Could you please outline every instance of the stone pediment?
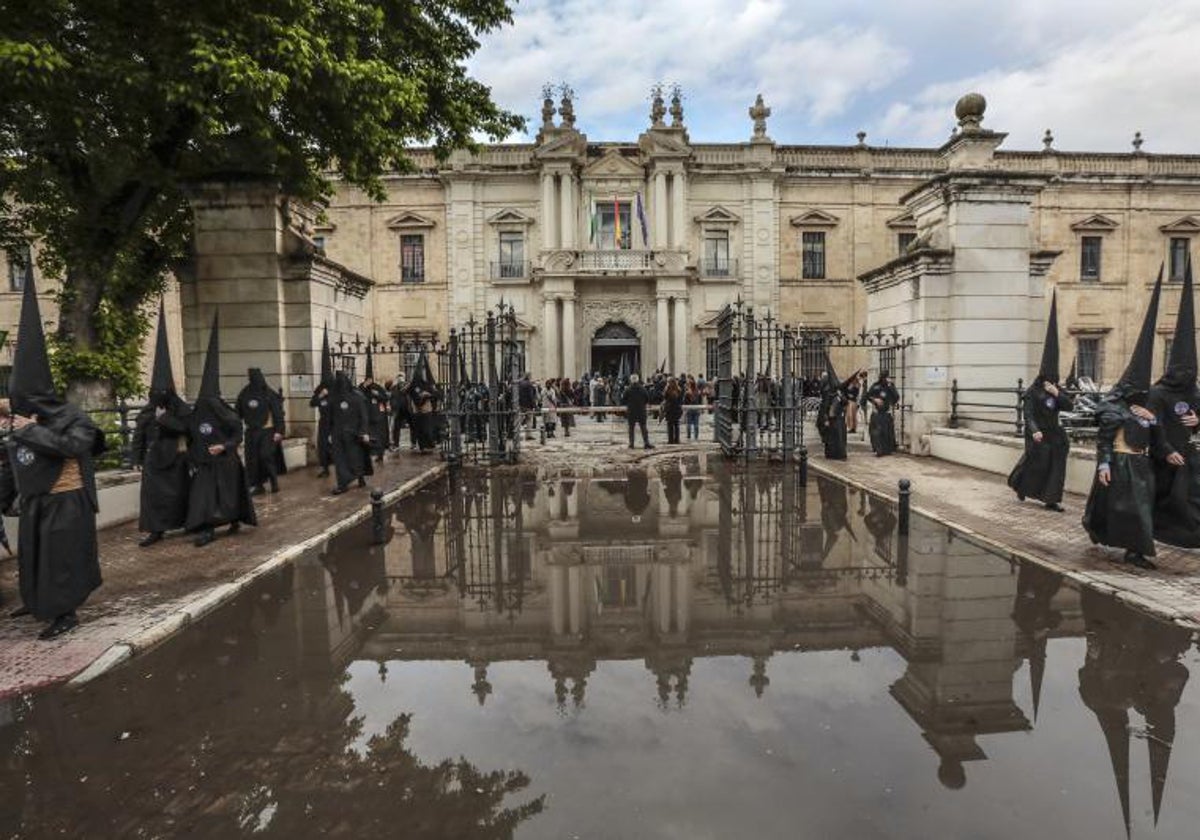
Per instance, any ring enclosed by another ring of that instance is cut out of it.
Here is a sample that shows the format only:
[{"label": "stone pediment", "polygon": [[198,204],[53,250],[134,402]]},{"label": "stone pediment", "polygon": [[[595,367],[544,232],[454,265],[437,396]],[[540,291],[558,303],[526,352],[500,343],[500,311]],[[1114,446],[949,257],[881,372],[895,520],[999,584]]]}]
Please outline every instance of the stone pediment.
[{"label": "stone pediment", "polygon": [[680,128],[667,128],[665,129],[653,129],[641,135],[638,142],[639,148],[646,157],[658,156],[663,157],[685,157],[690,156],[691,150],[686,132]]},{"label": "stone pediment", "polygon": [[741,222],[741,218],[736,214],[720,205],[716,205],[703,213],[694,217],[696,222],[700,224],[713,226],[720,225],[735,225]]},{"label": "stone pediment", "polygon": [[434,220],[412,211],[406,211],[388,220],[387,227],[394,230],[401,229],[428,229],[434,227],[436,224]]},{"label": "stone pediment", "polygon": [[887,227],[895,229],[908,230],[916,229],[916,222],[914,216],[910,211],[889,219],[886,223]]},{"label": "stone pediment", "polygon": [[1181,218],[1171,223],[1160,227],[1160,231],[1167,233],[1196,234],[1200,233],[1200,221],[1194,216],[1189,215]]},{"label": "stone pediment", "polygon": [[586,153],[587,144],[586,137],[574,129],[559,128],[544,134],[544,140],[535,152],[535,157],[539,159],[574,159],[580,157]]},{"label": "stone pediment", "polygon": [[504,208],[488,218],[488,224],[495,226],[527,226],[534,224],[534,219],[518,210],[513,208]]},{"label": "stone pediment", "polygon": [[1071,229],[1078,232],[1109,232],[1116,229],[1120,224],[1112,219],[1101,214],[1093,214],[1072,224]]},{"label": "stone pediment", "polygon": [[839,218],[828,213],[817,209],[813,209],[804,212],[796,216],[791,217],[790,222],[791,226],[796,227],[833,227],[839,224],[840,220]]},{"label": "stone pediment", "polygon": [[640,165],[622,155],[618,149],[608,148],[601,157],[589,164],[583,171],[583,177],[592,179],[603,178],[626,179],[633,178],[640,179],[644,178],[644,170]]}]

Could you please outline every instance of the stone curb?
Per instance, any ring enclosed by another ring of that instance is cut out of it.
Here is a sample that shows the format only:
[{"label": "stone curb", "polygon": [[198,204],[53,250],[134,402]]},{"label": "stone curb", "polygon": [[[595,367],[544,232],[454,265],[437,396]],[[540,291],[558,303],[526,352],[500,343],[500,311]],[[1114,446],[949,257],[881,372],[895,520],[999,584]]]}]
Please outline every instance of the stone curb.
[{"label": "stone curb", "polygon": [[[306,552],[368,519],[372,513],[370,503],[333,523],[321,532],[301,542],[282,549],[231,582],[220,584],[189,599],[165,617],[128,638],[113,643],[87,666],[65,684],[72,689],[81,687],[126,661],[170,639],[191,624],[227,603],[262,577],[294,561]],[[385,494],[382,499],[385,504],[393,503],[443,476],[449,470],[445,463],[436,465]]]},{"label": "stone curb", "polygon": [[[943,515],[910,502],[911,512],[952,529],[995,552],[1051,570],[1080,584],[1109,595],[1129,606],[1195,632],[1200,630],[1200,621],[1188,614],[1114,585],[1110,580],[1102,579],[1091,572],[1068,569],[1051,560],[1014,547],[955,522]],[[898,503],[898,495],[882,492],[856,479],[843,475],[832,469],[809,461],[809,470],[843,482],[863,492]]]}]

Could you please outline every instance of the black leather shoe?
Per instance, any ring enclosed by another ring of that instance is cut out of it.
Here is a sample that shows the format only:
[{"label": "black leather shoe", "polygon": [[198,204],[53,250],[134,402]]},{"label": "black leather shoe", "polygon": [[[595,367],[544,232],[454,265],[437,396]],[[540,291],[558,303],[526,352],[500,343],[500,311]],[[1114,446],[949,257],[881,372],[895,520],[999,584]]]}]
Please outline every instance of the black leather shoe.
[{"label": "black leather shoe", "polygon": [[333,488],[330,495],[338,495],[342,494],[346,492],[348,488],[345,486],[338,486]]},{"label": "black leather shoe", "polygon": [[208,529],[200,534],[194,541],[194,546],[200,548],[204,547],[212,543],[215,539],[215,533],[212,529]]},{"label": "black leather shoe", "polygon": [[272,481],[270,488],[270,494],[276,494],[280,492],[280,488],[277,482]]},{"label": "black leather shoe", "polygon": [[240,529],[240,522],[234,522],[230,524],[226,533],[231,536],[239,533]]},{"label": "black leather shoe", "polygon": [[366,487],[367,485],[365,478],[360,476],[357,483],[360,488]]},{"label": "black leather shoe", "polygon": [[31,612],[29,608],[25,606],[21,606],[9,613],[9,618],[20,618],[30,616]]},{"label": "black leather shoe", "polygon": [[152,532],[139,541],[138,545],[143,548],[150,547],[163,539],[163,532]]},{"label": "black leather shoe", "polygon": [[41,640],[50,640],[69,632],[77,627],[79,622],[75,614],[72,612],[58,617],[39,634],[38,638]]},{"label": "black leather shoe", "polygon": [[1127,551],[1124,558],[1125,562],[1131,565],[1144,570],[1156,570],[1157,566],[1154,562],[1150,560],[1143,555],[1132,551]]},{"label": "black leather shoe", "polygon": [[1061,505],[1056,503],[1048,503],[1043,506],[1048,510],[1058,512],[1065,512],[1065,508]]}]

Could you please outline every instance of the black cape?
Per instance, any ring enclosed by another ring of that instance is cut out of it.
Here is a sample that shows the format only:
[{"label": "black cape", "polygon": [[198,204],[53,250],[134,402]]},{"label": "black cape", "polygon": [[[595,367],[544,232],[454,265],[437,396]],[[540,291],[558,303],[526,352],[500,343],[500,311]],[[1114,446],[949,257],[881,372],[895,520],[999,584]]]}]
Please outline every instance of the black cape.
[{"label": "black cape", "polygon": [[281,444],[275,441],[274,436],[286,434],[284,404],[281,395],[269,387],[259,371],[255,369],[251,375],[251,382],[240,392],[236,402],[237,413],[245,425],[244,453],[247,483],[252,487],[258,487],[286,472]]},{"label": "black cape", "polygon": [[891,383],[875,382],[867,392],[866,397],[867,401],[880,400],[880,406],[871,401],[873,411],[869,424],[869,436],[873,451],[879,455],[889,455],[895,452],[897,447],[893,409],[900,401],[899,393]]},{"label": "black cape", "polygon": [[[257,522],[243,467],[237,451],[242,439],[242,425],[236,414],[218,397],[200,397],[189,418],[189,458],[193,470],[186,525],[187,530],[198,530],[236,522],[253,525]],[[208,446],[222,443],[226,450],[216,455],[208,453]]]},{"label": "black cape", "polygon": [[842,460],[847,459],[847,433],[845,413],[846,404],[844,396],[835,384],[825,388],[822,395],[816,426],[824,444],[824,454],[827,459]]},{"label": "black cape", "polygon": [[339,381],[335,386],[331,401],[332,422],[331,427],[331,451],[338,487],[344,487],[361,477],[373,474],[369,443],[364,442],[363,437],[370,434],[367,401],[363,395],[339,374]]},{"label": "black cape", "polygon": [[1096,413],[1099,424],[1097,443],[1097,466],[1108,464],[1111,474],[1110,484],[1106,487],[1094,480],[1085,508],[1083,524],[1092,542],[1136,552],[1151,558],[1155,553],[1152,513],[1155,495],[1155,482],[1150,459],[1147,455],[1129,454],[1117,451],[1118,438],[1123,439],[1125,448],[1148,449],[1152,441],[1154,422],[1141,420],[1134,415],[1124,400],[1111,398],[1102,401]]},{"label": "black cape", "polygon": [[[141,468],[139,530],[156,533],[183,528],[186,523],[190,480],[188,454],[188,427],[190,408],[177,395],[171,394],[154,399],[137,415],[132,442],[132,462]],[[164,410],[161,416],[156,415],[160,407]]]},{"label": "black cape", "polygon": [[328,469],[333,463],[331,434],[332,430],[332,421],[330,388],[325,384],[320,384],[315,390],[310,401],[310,406],[317,409],[318,417],[316,446],[319,465],[324,469]]},{"label": "black cape", "polygon": [[[1181,547],[1200,547],[1200,454],[1191,443],[1197,429],[1184,426],[1181,421],[1183,415],[1200,410],[1200,397],[1194,382],[1175,383],[1165,378],[1150,390],[1147,406],[1159,419],[1162,428],[1154,450],[1154,467],[1156,490],[1153,518],[1155,539]],[[1170,465],[1165,459],[1174,452],[1182,455],[1186,462],[1180,466]]]},{"label": "black cape", "polygon": [[[19,574],[21,601],[38,620],[49,621],[77,609],[102,582],[96,531],[97,494],[93,458],[106,450],[103,434],[81,410],[56,398],[27,399],[34,404],[24,408],[38,415],[38,424],[14,431],[6,444],[20,501]],[[78,489],[51,493],[69,460],[77,461],[82,486]]]},{"label": "black cape", "polygon": [[367,403],[369,433],[371,438],[370,452],[376,457],[382,456],[387,447],[389,436],[387,411],[390,401],[390,396],[386,389],[376,383],[364,384],[359,387]]},{"label": "black cape", "polygon": [[[1008,484],[1018,496],[1040,500],[1046,504],[1058,504],[1063,497],[1069,448],[1069,440],[1059,421],[1059,413],[1073,408],[1073,400],[1061,391],[1056,398],[1045,392],[1040,376],[1025,392],[1023,402],[1024,428],[1024,454],[1009,475]],[[1043,437],[1040,443],[1034,440],[1033,435],[1040,431]]]}]

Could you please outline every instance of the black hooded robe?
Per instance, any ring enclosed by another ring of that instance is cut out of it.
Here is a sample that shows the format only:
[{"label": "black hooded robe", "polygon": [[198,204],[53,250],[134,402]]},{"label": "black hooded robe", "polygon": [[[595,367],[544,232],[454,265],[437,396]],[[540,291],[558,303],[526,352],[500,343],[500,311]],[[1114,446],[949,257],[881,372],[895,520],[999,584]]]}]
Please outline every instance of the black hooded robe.
[{"label": "black hooded robe", "polygon": [[1086,505],[1082,522],[1092,542],[1123,549],[1152,558],[1155,554],[1152,510],[1155,497],[1155,481],[1148,452],[1156,423],[1138,418],[1121,397],[1111,397],[1101,402],[1096,412],[1099,428],[1097,442],[1097,467],[1108,464],[1110,471],[1110,484],[1106,487],[1095,478]]},{"label": "black hooded robe", "polygon": [[847,456],[847,431],[845,415],[845,398],[835,383],[831,386],[827,385],[822,396],[817,423],[817,427],[823,441],[825,458],[833,460],[845,460]]},{"label": "black hooded robe", "polygon": [[375,383],[367,384],[363,383],[360,389],[367,403],[369,433],[371,438],[370,450],[373,457],[378,458],[382,457],[388,446],[389,436],[389,428],[387,411],[390,401],[390,395],[383,387]]},{"label": "black hooded robe", "polygon": [[[237,450],[242,440],[242,424],[236,414],[218,397],[201,397],[197,401],[189,420],[189,457],[193,470],[186,527],[190,531],[200,531],[226,524],[240,523],[257,525],[256,515],[248,490],[244,469]],[[208,453],[208,446],[224,444],[224,451],[215,455]]]},{"label": "black hooded robe", "polygon": [[[1060,424],[1058,415],[1062,411],[1070,411],[1074,401],[1060,390],[1057,398],[1044,390],[1042,378],[1038,377],[1025,393],[1023,403],[1024,431],[1024,453],[1008,477],[1008,485],[1019,497],[1037,499],[1048,505],[1056,505],[1062,500],[1070,445],[1066,432]],[[1034,440],[1033,435],[1040,431],[1043,436],[1041,443]]]},{"label": "black hooded robe", "polygon": [[286,471],[283,467],[282,446],[274,439],[276,434],[282,435],[286,433],[285,417],[283,400],[279,393],[269,387],[260,370],[252,369],[250,373],[250,383],[239,393],[236,403],[237,413],[245,425],[244,451],[247,484],[252,487],[259,487],[268,482],[275,484],[279,475]]},{"label": "black hooded robe", "polygon": [[[1200,395],[1193,381],[1180,387],[1164,378],[1150,391],[1147,406],[1159,419],[1162,428],[1154,449],[1154,466],[1156,493],[1153,517],[1155,538],[1172,545],[1191,548],[1200,547],[1200,454],[1191,442],[1200,427],[1188,428],[1180,421],[1185,414],[1200,411]],[[1186,462],[1180,466],[1171,465],[1165,458],[1174,453],[1181,454]]]},{"label": "black hooded robe", "polygon": [[[188,456],[188,417],[191,409],[175,394],[153,400],[137,416],[132,441],[132,462],[141,468],[139,530],[150,533],[160,533],[185,527],[187,516],[190,478]],[[160,406],[164,413],[156,415]]]},{"label": "black hooded robe", "polygon": [[[38,620],[50,621],[75,611],[101,583],[96,524],[98,501],[92,458],[106,451],[104,436],[82,411],[55,398],[51,406],[48,399],[28,410],[38,415],[38,423],[12,432],[7,446],[21,503],[19,545],[19,576],[21,601]],[[62,483],[79,486],[73,489],[56,489]],[[77,471],[75,482],[70,478]]]},{"label": "black hooded robe", "polygon": [[[866,399],[871,402],[873,410],[869,423],[869,436],[872,449],[877,455],[885,456],[894,453],[897,447],[893,409],[900,401],[899,393],[891,383],[878,381],[867,391]],[[876,405],[873,400],[880,400],[880,404]]]},{"label": "black hooded robe", "polygon": [[353,387],[343,374],[338,374],[339,380],[335,385],[331,401],[332,422],[331,426],[332,458],[336,473],[337,487],[346,487],[359,478],[373,474],[369,444],[362,439],[370,434],[368,412],[366,399],[359,390]]},{"label": "black hooded robe", "polygon": [[331,436],[332,432],[332,415],[330,401],[330,390],[329,385],[322,383],[314,392],[310,402],[310,406],[317,409],[318,414],[317,437],[316,445],[319,466],[323,469],[327,469],[333,464]]}]

